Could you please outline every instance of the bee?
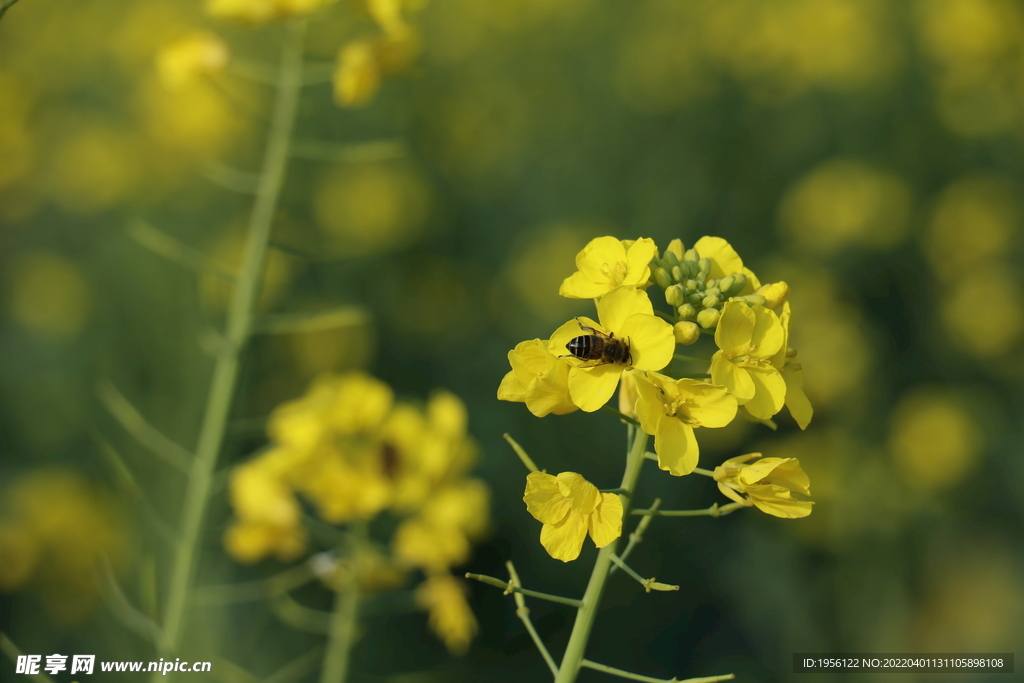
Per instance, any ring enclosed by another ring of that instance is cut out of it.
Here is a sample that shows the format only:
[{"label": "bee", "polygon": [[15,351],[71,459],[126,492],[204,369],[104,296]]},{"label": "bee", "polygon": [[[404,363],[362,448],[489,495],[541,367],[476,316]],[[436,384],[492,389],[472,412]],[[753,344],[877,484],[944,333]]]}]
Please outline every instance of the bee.
[{"label": "bee", "polygon": [[594,367],[611,363],[632,364],[629,339],[619,339],[614,337],[614,333],[604,333],[596,329],[582,324],[577,317],[577,321],[582,331],[590,333],[572,338],[565,346],[570,353],[559,357],[573,357],[579,360],[588,361],[578,367]]}]

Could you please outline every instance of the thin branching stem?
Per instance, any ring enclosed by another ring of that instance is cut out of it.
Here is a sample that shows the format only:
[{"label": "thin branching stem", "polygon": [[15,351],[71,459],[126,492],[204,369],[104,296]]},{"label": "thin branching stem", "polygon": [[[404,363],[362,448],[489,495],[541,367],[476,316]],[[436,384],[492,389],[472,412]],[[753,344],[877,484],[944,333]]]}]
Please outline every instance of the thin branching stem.
[{"label": "thin branching stem", "polygon": [[502,436],[511,446],[524,465],[531,473],[534,472],[539,471],[535,463],[521,446],[507,433]]},{"label": "thin branching stem", "polygon": [[578,608],[582,606],[582,601],[526,589],[509,582],[504,582],[499,579],[485,575],[466,573],[466,578],[482,582],[505,590],[506,594],[511,593],[521,593],[524,595],[541,599]]},{"label": "thin branching stem", "polygon": [[720,506],[716,503],[710,507],[705,509],[691,510],[658,510],[654,509],[642,510],[633,510],[631,514],[638,515],[647,515],[669,517],[689,517],[704,516],[719,517],[727,515],[737,510],[748,507],[742,504],[735,502]]},{"label": "thin branching stem", "polygon": [[[354,570],[344,579],[344,583],[336,587],[334,608],[330,620],[328,640],[323,661],[320,683],[343,683],[347,680],[350,667],[352,646],[355,640],[361,597],[358,572]],[[353,568],[359,567],[358,557],[367,538],[367,526],[365,522],[353,523],[345,549]]]},{"label": "thin branching stem", "polygon": [[217,354],[195,457],[192,461],[182,509],[181,541],[172,562],[160,650],[164,655],[178,650],[185,628],[186,614],[194,580],[203,528],[208,509],[211,490],[236,388],[241,356],[251,334],[254,312],[274,217],[287,169],[289,145],[295,122],[302,77],[302,61],[305,24],[301,19],[287,24],[282,51],[282,65],[259,183],[250,220],[242,266],[228,315],[224,344]]},{"label": "thin branching stem", "polygon": [[[558,667],[536,630],[529,616],[529,609],[526,605],[524,596],[519,592],[512,592],[517,607],[516,614],[523,623],[531,638],[541,654],[553,676],[558,676]],[[521,582],[512,562],[507,560],[506,565],[509,572],[510,580],[514,587],[521,587]]]},{"label": "thin branching stem", "polygon": [[735,678],[735,674],[728,674],[708,677],[694,678],[682,680],[676,678],[668,679],[655,678],[634,673],[601,664],[588,660],[583,660],[582,666],[621,678],[649,683],[716,683],[723,681],[731,680]]},{"label": "thin branching stem", "polygon": [[[634,549],[642,540],[644,534],[652,519],[652,515],[646,514],[640,521],[634,531],[630,534],[628,543],[620,558],[624,563]],[[660,506],[661,502],[661,498],[656,498],[650,509],[657,510]],[[610,574],[614,574],[618,569],[617,565],[610,568]],[[647,453],[646,456],[651,454]]]},{"label": "thin branching stem", "polygon": [[605,404],[602,409],[615,415],[627,423],[635,426],[639,426],[640,424],[638,420],[623,413]]},{"label": "thin branching stem", "polygon": [[626,564],[623,560],[613,553],[610,557],[611,561],[618,567],[624,570],[630,576],[636,580],[648,593],[652,591],[677,591],[681,588],[677,585],[666,584],[655,581],[654,577],[645,579],[634,570]]}]

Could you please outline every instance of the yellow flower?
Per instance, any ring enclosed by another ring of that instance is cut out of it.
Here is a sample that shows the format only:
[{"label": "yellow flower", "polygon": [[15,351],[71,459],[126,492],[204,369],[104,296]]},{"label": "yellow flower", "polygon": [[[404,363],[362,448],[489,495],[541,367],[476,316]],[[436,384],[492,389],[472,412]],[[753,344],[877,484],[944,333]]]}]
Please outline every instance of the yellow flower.
[{"label": "yellow flower", "polygon": [[708,279],[715,280],[740,273],[746,277],[746,283],[737,295],[739,296],[749,294],[761,286],[757,276],[749,269],[744,266],[742,260],[732,246],[724,238],[709,236],[704,236],[694,244],[693,249],[703,258],[708,258],[711,262],[711,268]]},{"label": "yellow flower", "polygon": [[568,377],[571,366],[558,358],[548,350],[548,341],[535,339],[520,343],[507,355],[512,369],[503,379],[499,387],[497,397],[501,400],[525,403],[529,411],[540,418],[549,414],[563,415],[578,409],[569,396]]},{"label": "yellow flower", "polygon": [[305,549],[306,535],[300,524],[301,513],[300,506],[286,480],[286,472],[291,460],[287,452],[274,449],[259,458],[234,468],[230,474],[229,497],[236,519],[225,535],[225,545],[228,552],[240,562],[251,563],[273,554],[282,561],[297,559]]},{"label": "yellow flower", "polygon": [[[748,507],[754,506],[766,513],[780,518],[801,518],[810,514],[813,503],[810,499],[809,479],[800,467],[799,460],[794,458],[762,458],[760,453],[752,453],[727,460],[715,469],[713,474],[721,492],[731,499]],[[745,464],[752,459],[759,459],[749,464]]]},{"label": "yellow flower", "polygon": [[789,327],[791,312],[789,303],[785,302],[779,317],[783,330],[783,341],[778,352],[772,359],[773,365],[780,371],[786,387],[785,403],[794,419],[802,430],[808,426],[813,416],[813,409],[803,389],[802,366],[796,360],[796,351],[788,349]]},{"label": "yellow flower", "polygon": [[622,241],[610,236],[594,238],[576,257],[577,272],[564,280],[559,291],[560,296],[583,299],[600,297],[623,285],[631,285],[642,288],[646,287],[650,276],[649,264],[657,253],[657,248],[652,239],[643,238],[630,242]]},{"label": "yellow flower", "polygon": [[416,516],[405,520],[399,526],[392,539],[392,546],[396,558],[405,566],[421,568],[428,573],[444,572],[467,561],[470,553],[470,543],[465,534],[456,527],[436,523],[431,520]]},{"label": "yellow flower", "polygon": [[348,43],[339,52],[337,65],[333,79],[335,102],[342,107],[357,107],[365,105],[371,101],[379,88],[381,75],[374,44],[369,41],[361,40]]},{"label": "yellow flower", "polygon": [[307,14],[337,0],[206,0],[205,9],[206,13],[212,17],[232,19],[254,23],[263,23],[300,15]]},{"label": "yellow flower", "polygon": [[603,493],[577,473],[564,472],[556,476],[541,472],[533,472],[528,475],[524,500],[531,515],[543,524],[540,539],[543,546],[553,558],[566,562],[576,559],[579,555],[588,531],[597,548],[605,547],[621,535],[623,509],[619,496],[609,493]]},{"label": "yellow flower", "polygon": [[449,574],[439,574],[428,578],[416,589],[416,601],[428,611],[428,624],[452,654],[463,655],[468,649],[470,642],[477,632],[477,622],[467,601],[463,584]]},{"label": "yellow flower", "polygon": [[777,314],[762,306],[751,306],[739,301],[726,302],[715,335],[715,340],[720,350],[712,356],[711,369],[712,383],[726,387],[753,416],[759,419],[769,419],[782,408],[786,394],[786,384],[778,369],[773,364],[773,358],[783,346],[785,333]]},{"label": "yellow flower", "polygon": [[699,449],[694,433],[696,427],[724,427],[734,418],[737,410],[737,400],[726,388],[691,379],[682,378],[678,380],[653,372],[635,379],[640,396],[635,406],[643,431],[654,436],[659,467],[677,476],[690,474],[698,464]]},{"label": "yellow flower", "polygon": [[166,87],[174,89],[183,87],[203,77],[221,72],[227,65],[229,58],[229,50],[227,44],[217,36],[205,31],[194,31],[165,44],[159,51],[156,62],[158,75],[162,84]]},{"label": "yellow flower", "polygon": [[777,309],[784,301],[790,292],[788,284],[781,280],[780,282],[763,285],[756,289],[754,293],[764,297],[765,301],[764,306],[772,310]]},{"label": "yellow flower", "polygon": [[[582,361],[568,356],[565,360],[571,364],[567,381],[570,398],[581,409],[588,412],[598,411],[612,397],[622,372],[629,368],[652,371],[663,369],[671,360],[676,346],[672,325],[653,315],[653,307],[646,293],[632,286],[622,286],[603,296],[597,305],[600,324],[587,317],[580,317],[563,325],[551,335],[548,347],[553,354],[567,355],[567,344],[575,337],[598,334],[608,340],[612,338],[628,344],[629,358],[624,362],[594,364],[596,361]],[[588,326],[595,331],[583,330]]]}]

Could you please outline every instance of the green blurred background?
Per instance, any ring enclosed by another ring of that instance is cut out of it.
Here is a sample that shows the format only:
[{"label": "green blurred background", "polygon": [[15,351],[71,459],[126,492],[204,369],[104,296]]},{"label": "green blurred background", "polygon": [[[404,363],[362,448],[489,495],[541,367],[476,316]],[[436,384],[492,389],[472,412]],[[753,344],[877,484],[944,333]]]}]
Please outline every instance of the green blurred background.
[{"label": "green blurred background", "polygon": [[[548,471],[578,470],[600,486],[615,486],[626,446],[622,426],[606,413],[533,418],[523,406],[494,399],[509,349],[591,309],[589,303],[556,297],[576,252],[595,236],[682,238],[687,247],[704,234],[726,237],[763,281],[786,280],[792,288],[793,336],[816,417],[805,433],[782,415],[778,432],[743,422],[699,433],[704,468],[746,451],[801,458],[818,505],[807,520],[784,521],[749,512],[721,519],[655,520],[631,563],[640,573],[683,585],[679,593],[647,595],[621,574],[608,589],[588,653],[603,663],[663,678],[733,673],[746,681],[864,680],[868,677],[791,674],[792,652],[1008,652],[1024,641],[1022,401],[1024,312],[1021,225],[1024,136],[1024,5],[1008,0],[636,0],[432,0],[415,18],[424,48],[414,68],[392,80],[362,109],[338,109],[326,81],[303,91],[298,138],[347,146],[345,161],[294,160],[282,200],[260,308],[280,312],[358,303],[371,310],[371,325],[255,340],[248,354],[223,464],[241,461],[264,443],[260,419],[322,372],[365,368],[413,399],[440,385],[464,398],[482,453],[477,471],[493,489],[492,532],[463,570],[504,577],[504,561],[514,559],[527,587],[572,596],[583,591],[595,550],[567,566],[546,556],[521,500],[525,472],[500,435],[510,431]],[[223,189],[232,167],[258,169],[270,90],[226,75],[175,93],[157,83],[153,64],[159,45],[194,26],[215,30],[241,60],[274,62],[281,30],[210,22],[196,0],[21,1],[0,21],[0,506],[0,628],[27,653],[95,653],[102,659],[150,659],[149,645],[117,623],[98,597],[91,566],[105,553],[133,601],[164,577],[166,545],[138,511],[147,508],[172,524],[178,516],[183,481],[125,434],[98,399],[97,383],[108,379],[158,427],[187,448],[194,445],[211,365],[201,346],[229,296],[221,284],[157,257],[130,237],[139,220],[158,227],[229,267],[236,265],[251,197]],[[356,651],[352,681],[546,681],[547,671],[501,590],[475,584],[471,600],[482,628],[468,656],[453,660],[426,630],[423,615],[370,619]],[[257,604],[200,612],[192,658],[219,653],[262,677],[321,641],[290,629]],[[201,583],[252,579],[281,570],[272,560],[247,568],[230,561],[220,541],[229,513],[223,494],[214,501],[200,568]],[[312,19],[308,59],[329,66],[342,42],[368,31],[369,22],[343,0]],[[701,508],[720,498],[709,480],[675,479],[651,467],[641,482],[641,499],[661,496],[666,508]],[[570,610],[532,601],[535,624],[554,652],[561,652],[572,626]],[[4,522],[21,515],[50,537],[43,560],[28,567]],[[124,458],[138,489],[109,464],[111,448]],[[326,609],[328,594],[309,590],[304,603]],[[239,680],[215,663],[212,679]],[[0,678],[19,681],[6,660]],[[585,670],[580,681],[613,680]]]}]

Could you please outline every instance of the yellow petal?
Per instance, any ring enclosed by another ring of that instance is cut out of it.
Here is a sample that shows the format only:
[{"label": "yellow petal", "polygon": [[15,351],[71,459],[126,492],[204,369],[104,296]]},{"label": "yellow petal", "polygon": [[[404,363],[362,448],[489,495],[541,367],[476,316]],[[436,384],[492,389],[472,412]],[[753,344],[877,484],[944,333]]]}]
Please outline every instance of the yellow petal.
[{"label": "yellow petal", "polygon": [[578,473],[570,472],[563,472],[556,476],[561,494],[569,501],[573,512],[583,515],[588,515],[595,509],[600,502],[600,494],[597,488]]},{"label": "yellow petal", "polygon": [[744,467],[737,478],[738,483],[742,486],[752,486],[758,484],[768,484],[782,486],[806,496],[810,495],[809,487],[810,483],[809,477],[803,472],[798,459],[769,457],[758,460],[751,464]]},{"label": "yellow petal", "polygon": [[746,367],[740,367],[724,357],[724,352],[718,351],[712,358],[711,369],[712,383],[718,385],[726,387],[730,393],[735,396],[739,404],[743,404],[753,398],[756,392],[756,387],[748,372]]},{"label": "yellow petal", "polygon": [[764,486],[750,492],[750,498],[754,505],[764,512],[780,518],[800,518],[808,516],[812,510],[813,502],[796,498],[787,490],[781,487],[773,486]]},{"label": "yellow petal", "polygon": [[619,336],[628,339],[632,361],[632,366],[640,370],[659,370],[670,364],[675,348],[675,339],[672,326],[667,322],[653,315],[643,314],[634,314],[625,320],[620,329]]},{"label": "yellow petal", "polygon": [[627,259],[626,250],[621,241],[615,237],[606,236],[593,239],[577,254],[576,263],[578,271],[594,282],[607,282],[613,287],[608,273],[619,261],[625,266]]},{"label": "yellow petal", "polygon": [[746,303],[739,301],[730,301],[725,304],[715,332],[715,341],[717,346],[729,356],[745,355],[750,344],[755,325],[756,319],[754,314]]},{"label": "yellow petal", "polygon": [[764,420],[769,419],[781,410],[786,396],[786,384],[778,370],[770,366],[762,367],[756,366],[747,368],[747,373],[755,387],[755,394],[749,401],[743,402],[744,407],[755,417]]},{"label": "yellow petal", "polygon": [[755,293],[765,297],[765,307],[773,310],[778,308],[784,301],[788,295],[790,290],[788,284],[783,281],[764,285],[755,290]]},{"label": "yellow petal", "polygon": [[640,373],[633,373],[636,379],[635,383],[639,396],[636,405],[636,412],[642,428],[647,434],[655,435],[659,420],[665,415],[663,395],[657,384],[657,380]]},{"label": "yellow petal", "polygon": [[518,343],[513,350],[508,353],[508,360],[513,371],[524,386],[529,385],[533,378],[547,369],[547,356],[551,354],[548,351],[547,342],[535,339]]},{"label": "yellow petal", "polygon": [[524,402],[526,399],[526,387],[516,376],[514,371],[510,371],[505,375],[500,384],[497,393],[498,400],[517,402]]},{"label": "yellow petal", "polygon": [[616,364],[606,364],[587,369],[573,368],[569,370],[568,382],[570,398],[580,409],[586,412],[594,412],[606,404],[613,396],[624,367]]},{"label": "yellow petal", "polygon": [[556,524],[544,524],[541,531],[540,541],[542,545],[553,558],[566,562],[572,561],[579,556],[583,542],[587,534],[587,525],[584,517],[570,512],[563,520]]},{"label": "yellow petal", "polygon": [[772,364],[781,371],[784,366],[786,361],[786,354],[788,350],[789,333],[789,329],[791,314],[791,308],[789,303],[785,301],[779,314],[779,321],[782,327],[783,336],[781,345],[776,353],[772,358]]},{"label": "yellow petal", "polygon": [[685,394],[696,402],[686,406],[685,411],[687,417],[697,420],[700,426],[715,428],[727,426],[734,418],[737,411],[737,402],[736,397],[729,393],[727,388],[723,386],[717,386],[695,380],[683,378],[677,381],[677,386],[681,395]]},{"label": "yellow petal", "polygon": [[684,424],[677,418],[669,416],[663,416],[658,425],[657,433],[655,437],[655,449],[658,456],[658,465],[660,469],[665,470],[676,476],[681,476],[691,473],[698,464],[699,451],[697,442],[692,428]]},{"label": "yellow petal", "polygon": [[803,389],[802,382],[802,372],[783,370],[782,374],[786,387],[785,405],[789,408],[790,413],[801,429],[806,429],[813,417],[813,408]]},{"label": "yellow petal", "polygon": [[709,275],[710,279],[719,279],[728,275],[741,272],[744,266],[741,259],[733,248],[724,238],[705,236],[697,241],[693,248],[703,257],[709,258],[712,262],[712,268]]},{"label": "yellow petal", "polygon": [[748,507],[753,506],[752,502],[727,485],[719,481],[718,486],[721,493],[736,502]]},{"label": "yellow petal", "polygon": [[559,289],[559,295],[567,298],[588,299],[601,297],[611,289],[611,285],[605,281],[597,282],[592,280],[583,272],[577,271],[563,281]]},{"label": "yellow petal", "polygon": [[748,268],[745,267],[740,270],[747,277],[747,282],[743,289],[739,293],[740,296],[744,296],[755,292],[761,285],[758,277]]},{"label": "yellow petal", "polygon": [[531,515],[540,522],[547,524],[553,524],[562,521],[570,511],[570,503],[561,492],[556,476],[541,472],[533,472],[528,475],[524,500]]},{"label": "yellow petal", "polygon": [[536,416],[542,417],[552,413],[559,415],[567,414],[578,410],[577,406],[573,403],[569,395],[568,384],[568,376],[571,366],[566,362],[548,355],[552,362],[549,370],[541,376],[534,379],[527,388],[525,401],[528,409]]},{"label": "yellow petal", "polygon": [[779,351],[784,339],[784,331],[781,323],[774,312],[762,306],[755,306],[749,309],[754,314],[755,324],[751,334],[750,341],[755,348],[750,351],[749,356],[760,359],[769,359]]},{"label": "yellow petal", "polygon": [[622,286],[611,291],[598,302],[598,314],[601,324],[608,330],[620,337],[624,336],[620,332],[622,326],[629,317],[638,313],[653,315],[653,306],[647,294],[643,291],[633,286]]},{"label": "yellow petal", "polygon": [[588,516],[588,531],[597,548],[602,548],[620,537],[622,532],[622,525],[623,509],[619,495],[608,493],[602,493],[600,503],[594,511]]},{"label": "yellow petal", "polygon": [[621,284],[630,285],[645,286],[650,276],[650,263],[657,253],[657,246],[651,238],[640,238],[633,242],[626,251],[627,269],[627,275]]}]

